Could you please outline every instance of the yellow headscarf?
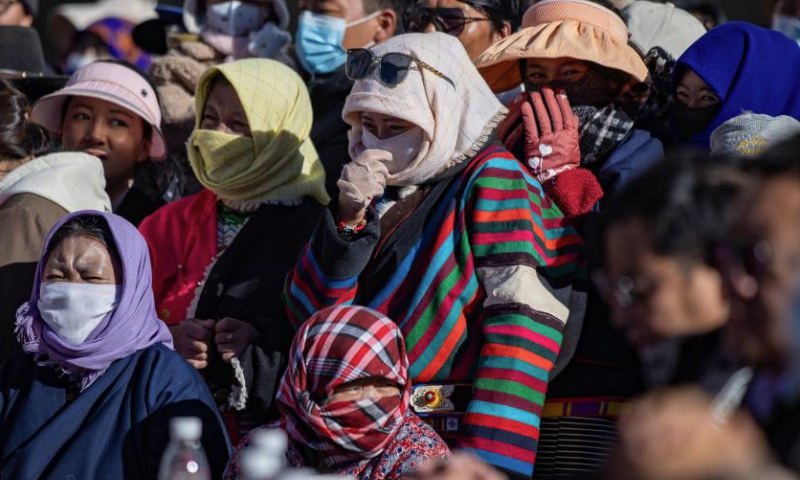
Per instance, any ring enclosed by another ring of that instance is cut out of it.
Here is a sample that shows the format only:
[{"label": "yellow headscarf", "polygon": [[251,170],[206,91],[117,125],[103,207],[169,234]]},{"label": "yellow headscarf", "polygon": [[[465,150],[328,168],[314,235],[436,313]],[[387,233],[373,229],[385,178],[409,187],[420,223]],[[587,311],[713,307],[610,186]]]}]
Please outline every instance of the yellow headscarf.
[{"label": "yellow headscarf", "polygon": [[[312,197],[326,205],[330,199],[325,189],[325,172],[309,136],[313,120],[312,108],[307,90],[302,80],[294,71],[278,62],[265,59],[247,59],[220,65],[207,70],[199,81],[196,96],[196,127],[188,142],[188,155],[191,166],[200,183],[228,202],[244,204],[267,201],[298,201],[305,197]],[[213,80],[218,75],[222,75],[234,88],[246,114],[253,138],[199,129]]]}]

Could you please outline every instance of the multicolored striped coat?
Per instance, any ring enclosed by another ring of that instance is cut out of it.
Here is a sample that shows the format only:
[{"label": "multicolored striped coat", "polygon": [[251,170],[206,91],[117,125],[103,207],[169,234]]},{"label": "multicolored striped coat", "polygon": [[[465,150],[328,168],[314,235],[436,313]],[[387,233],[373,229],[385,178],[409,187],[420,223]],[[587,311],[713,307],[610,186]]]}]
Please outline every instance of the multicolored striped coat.
[{"label": "multicolored striped coat", "polygon": [[291,318],[298,326],[318,310],[336,304],[359,304],[378,310],[397,322],[406,338],[413,382],[471,381],[474,392],[459,432],[458,447],[471,450],[492,464],[516,476],[531,476],[535,462],[541,411],[545,398],[549,376],[559,354],[566,322],[581,322],[586,308],[586,278],[584,250],[579,235],[544,194],[541,186],[509,152],[494,144],[452,172],[450,177],[424,187],[396,204],[378,220],[372,220],[360,235],[349,240],[337,234],[331,211],[324,218],[287,280],[284,300]]}]

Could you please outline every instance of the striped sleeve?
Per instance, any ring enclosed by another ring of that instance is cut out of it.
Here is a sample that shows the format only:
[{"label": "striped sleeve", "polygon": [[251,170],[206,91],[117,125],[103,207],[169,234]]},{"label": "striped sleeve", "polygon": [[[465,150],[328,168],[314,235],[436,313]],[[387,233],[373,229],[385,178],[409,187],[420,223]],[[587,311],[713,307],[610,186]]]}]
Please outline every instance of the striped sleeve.
[{"label": "striped sleeve", "polygon": [[509,158],[495,157],[486,162],[472,177],[467,208],[469,237],[479,280],[486,294],[483,310],[482,330],[485,338],[478,361],[473,387],[473,396],[464,419],[462,447],[471,450],[485,460],[515,477],[530,477],[533,472],[539,435],[540,415],[545,399],[549,375],[559,353],[566,322],[585,315],[585,293],[572,287],[577,278],[585,275],[582,243],[578,234],[564,219],[557,207],[546,198],[540,185],[524,171],[517,161]]},{"label": "striped sleeve", "polygon": [[355,238],[347,239],[338,234],[332,212],[329,208],[308,244],[303,248],[295,267],[288,275],[285,282],[283,296],[284,305],[291,322],[296,328],[318,311],[330,306],[352,304],[356,296],[359,276],[366,266],[378,241],[379,235],[379,221],[370,220],[364,230]]}]

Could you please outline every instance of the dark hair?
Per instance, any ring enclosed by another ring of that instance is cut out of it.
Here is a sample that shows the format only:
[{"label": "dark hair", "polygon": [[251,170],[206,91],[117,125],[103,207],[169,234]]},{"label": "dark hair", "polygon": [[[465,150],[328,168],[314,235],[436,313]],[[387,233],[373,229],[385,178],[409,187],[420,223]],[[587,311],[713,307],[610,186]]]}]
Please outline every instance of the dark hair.
[{"label": "dark hair", "polygon": [[87,215],[83,215],[78,217],[74,218],[63,225],[54,233],[47,247],[45,258],[48,258],[52,251],[56,249],[65,239],[72,237],[87,237],[97,241],[105,246],[114,262],[121,265],[121,259],[112,233],[106,221],[101,216]]},{"label": "dark hair", "polygon": [[45,128],[28,120],[29,103],[27,97],[5,80],[0,80],[0,160],[20,160],[32,157],[37,157],[49,153],[53,147],[50,134]]},{"label": "dark hair", "polygon": [[393,9],[399,17],[412,0],[363,0],[363,6],[365,13],[370,14],[383,9]]},{"label": "dark hair", "polygon": [[742,170],[742,159],[728,158],[709,159],[706,155],[692,154],[664,160],[633,181],[615,197],[600,218],[594,233],[596,251],[592,252],[594,258],[602,264],[605,236],[613,225],[629,221],[641,221],[648,232],[650,247],[656,254],[696,262],[711,263],[708,254],[709,248],[715,243],[725,239],[736,217],[745,194],[756,185],[755,179]]},{"label": "dark hair", "polygon": [[458,0],[465,3],[478,10],[485,12],[492,21],[492,25],[495,30],[501,30],[506,24],[510,24],[512,32],[517,30],[521,24],[523,13],[524,13],[525,5],[523,0]]}]

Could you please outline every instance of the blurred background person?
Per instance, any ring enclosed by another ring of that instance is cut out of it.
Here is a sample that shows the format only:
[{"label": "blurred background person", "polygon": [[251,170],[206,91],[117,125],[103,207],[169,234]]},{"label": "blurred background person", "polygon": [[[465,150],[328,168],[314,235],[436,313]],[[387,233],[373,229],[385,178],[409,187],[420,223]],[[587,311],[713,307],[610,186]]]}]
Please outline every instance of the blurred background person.
[{"label": "blurred background person", "polygon": [[33,23],[34,19],[38,12],[39,0],[2,0],[0,3],[0,26],[10,26],[31,27]]},{"label": "blurred background person", "polygon": [[686,10],[696,17],[708,31],[725,23],[727,20],[725,13],[722,8],[711,2],[695,2],[685,6]]},{"label": "blurred background person", "polygon": [[67,77],[52,74],[46,63],[39,36],[36,30],[27,27],[9,26],[0,26],[0,43],[4,48],[0,49],[0,79],[5,79],[16,88],[25,94],[29,102],[34,102],[40,98],[63,87],[67,80]]},{"label": "blurred background person", "polygon": [[693,388],[657,393],[639,402],[621,424],[621,445],[609,478],[644,478],[651,479],[764,478],[760,472],[770,469],[773,451],[782,465],[794,471],[794,479],[800,471],[800,342],[797,335],[800,330],[800,210],[800,169],[795,158],[800,139],[795,139],[746,164],[745,169],[756,183],[739,207],[726,238],[709,246],[710,257],[718,264],[730,307],[729,326],[726,330],[727,344],[750,368],[738,385],[747,411],[737,411],[741,395],[732,395],[724,401],[712,398]]},{"label": "blurred background person", "polygon": [[671,383],[700,383],[711,392],[717,392],[739,365],[722,353],[722,331],[730,316],[730,306],[725,294],[722,274],[709,253],[709,246],[726,239],[753,181],[732,162],[712,161],[700,156],[685,155],[666,160],[633,181],[610,203],[597,227],[595,245],[598,249],[594,256],[598,260],[593,278],[600,294],[609,305],[614,326],[623,330],[642,355],[650,387]]},{"label": "blurred background person", "polygon": [[775,6],[773,11],[772,22],[772,28],[785,34],[791,39],[798,41],[800,44],[800,0],[779,0]]},{"label": "blurred background person", "polygon": [[115,59],[124,61],[131,64],[144,71],[148,70],[150,63],[150,55],[143,51],[134,43],[132,35],[135,24],[122,18],[108,17],[91,24],[84,30],[76,33],[71,47],[67,53],[62,66],[62,72],[70,76],[81,68],[99,60]]}]

